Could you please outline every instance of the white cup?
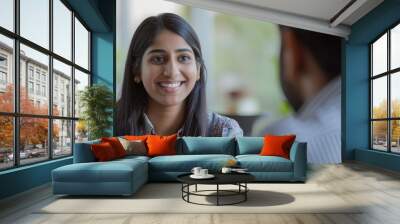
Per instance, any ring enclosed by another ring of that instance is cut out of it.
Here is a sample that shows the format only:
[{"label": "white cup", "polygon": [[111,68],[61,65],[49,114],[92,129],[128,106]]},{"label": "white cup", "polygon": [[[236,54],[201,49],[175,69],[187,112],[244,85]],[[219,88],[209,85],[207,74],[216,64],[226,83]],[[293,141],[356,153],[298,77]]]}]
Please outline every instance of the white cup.
[{"label": "white cup", "polygon": [[208,169],[201,169],[200,172],[200,176],[207,176],[208,174]]},{"label": "white cup", "polygon": [[224,173],[229,173],[233,170],[231,168],[227,167],[222,167],[222,168],[221,172]]},{"label": "white cup", "polygon": [[202,170],[202,167],[196,167],[192,168],[191,172],[195,175],[199,176],[200,175],[201,175],[200,171]]}]

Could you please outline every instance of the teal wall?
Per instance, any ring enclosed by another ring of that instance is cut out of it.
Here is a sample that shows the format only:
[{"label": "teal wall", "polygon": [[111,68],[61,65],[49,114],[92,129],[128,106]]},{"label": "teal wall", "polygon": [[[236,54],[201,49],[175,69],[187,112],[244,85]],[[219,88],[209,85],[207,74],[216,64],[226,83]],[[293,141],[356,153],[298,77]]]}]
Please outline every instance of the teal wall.
[{"label": "teal wall", "polygon": [[[93,33],[91,38],[92,42],[92,83],[102,84],[108,87],[115,93],[115,89],[114,85],[115,81],[114,76],[114,64],[115,66],[114,59],[114,33],[110,32],[111,33]],[[113,136],[113,126],[107,131]],[[114,115],[113,117],[109,119],[114,119]]]},{"label": "teal wall", "polygon": [[43,163],[26,166],[0,172],[0,182],[1,186],[0,195],[0,199],[16,194],[47,183],[51,180],[51,171],[56,168],[62,166],[67,165],[72,163],[72,157],[57,160],[47,161]]},{"label": "teal wall", "polygon": [[[115,19],[116,13],[115,0],[66,0],[79,15],[90,29],[92,33],[91,42],[92,45],[91,58],[92,83],[102,83],[106,85],[115,92],[115,87],[114,83],[115,77],[114,67],[115,63],[114,51],[115,47]],[[56,168],[62,166],[72,163],[72,157],[49,161],[42,163],[21,167],[0,172],[0,199],[16,194],[47,183],[51,181],[51,171]]]},{"label": "teal wall", "polygon": [[395,155],[369,150],[370,133],[369,116],[369,107],[370,103],[369,92],[369,43],[371,42],[390,27],[400,21],[400,0],[386,0],[356,23],[351,28],[351,34],[345,45],[345,56],[344,60],[345,66],[343,83],[345,96],[343,104],[345,112],[344,123],[344,131],[343,158],[349,160],[355,159],[355,160],[393,170],[399,170],[400,164],[400,157]]}]

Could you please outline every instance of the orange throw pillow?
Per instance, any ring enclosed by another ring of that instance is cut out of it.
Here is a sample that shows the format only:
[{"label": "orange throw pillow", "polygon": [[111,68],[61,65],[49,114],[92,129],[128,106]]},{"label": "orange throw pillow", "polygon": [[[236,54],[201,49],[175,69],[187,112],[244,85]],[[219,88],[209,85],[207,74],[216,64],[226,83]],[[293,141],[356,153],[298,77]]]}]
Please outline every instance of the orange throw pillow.
[{"label": "orange throw pillow", "polygon": [[131,135],[128,135],[124,136],[125,139],[130,141],[134,141],[138,140],[142,141],[146,141],[146,140],[148,136],[149,135],[143,135],[137,136]]},{"label": "orange throw pillow", "polygon": [[148,149],[148,156],[155,157],[153,156],[170,155],[175,155],[176,153],[176,148],[175,148],[177,136],[175,133],[174,135],[168,136],[149,135],[146,140]]},{"label": "orange throw pillow", "polygon": [[111,144],[107,142],[103,142],[98,144],[93,144],[91,145],[91,149],[97,161],[107,161],[112,160],[117,158],[117,157],[113,148]]},{"label": "orange throw pillow", "polygon": [[264,138],[264,144],[262,149],[261,150],[260,155],[265,156],[278,156],[283,157],[287,159],[290,159],[290,149],[294,141],[295,141],[296,135],[289,135],[279,136],[269,135],[265,135]]},{"label": "orange throw pillow", "polygon": [[103,137],[101,140],[101,142],[106,142],[110,143],[110,144],[114,150],[117,157],[118,158],[124,157],[126,156],[126,152],[123,146],[120,142],[117,137]]}]

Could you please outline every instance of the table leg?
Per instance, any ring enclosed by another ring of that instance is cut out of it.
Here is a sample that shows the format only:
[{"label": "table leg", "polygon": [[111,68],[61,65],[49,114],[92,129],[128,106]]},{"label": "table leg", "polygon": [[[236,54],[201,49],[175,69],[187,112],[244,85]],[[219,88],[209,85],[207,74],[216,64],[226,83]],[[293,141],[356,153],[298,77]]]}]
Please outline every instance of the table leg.
[{"label": "table leg", "polygon": [[195,192],[199,191],[197,189],[197,184],[195,184]]},{"label": "table leg", "polygon": [[248,193],[247,185],[247,181],[245,184],[245,201],[247,201],[247,191]]},{"label": "table leg", "polygon": [[187,196],[187,201],[190,202],[189,198],[190,192],[190,184],[188,184],[187,187],[188,187],[187,190],[188,191]]},{"label": "table leg", "polygon": [[219,206],[219,184],[217,184],[217,206]]}]

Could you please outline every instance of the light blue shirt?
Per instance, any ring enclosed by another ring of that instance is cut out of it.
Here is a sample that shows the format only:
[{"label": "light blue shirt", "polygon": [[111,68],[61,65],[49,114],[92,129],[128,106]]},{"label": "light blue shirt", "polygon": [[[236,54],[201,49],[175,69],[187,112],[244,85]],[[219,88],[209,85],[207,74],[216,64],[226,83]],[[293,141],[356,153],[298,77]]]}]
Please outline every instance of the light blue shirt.
[{"label": "light blue shirt", "polygon": [[[211,113],[208,113],[208,119],[207,136],[214,137],[228,137],[243,136],[243,131],[239,125],[236,120],[221,115],[213,112],[209,112]],[[146,114],[144,114],[145,125],[144,126],[143,134],[157,134],[155,130],[154,126]],[[178,136],[181,136],[182,127],[178,132]]]}]

